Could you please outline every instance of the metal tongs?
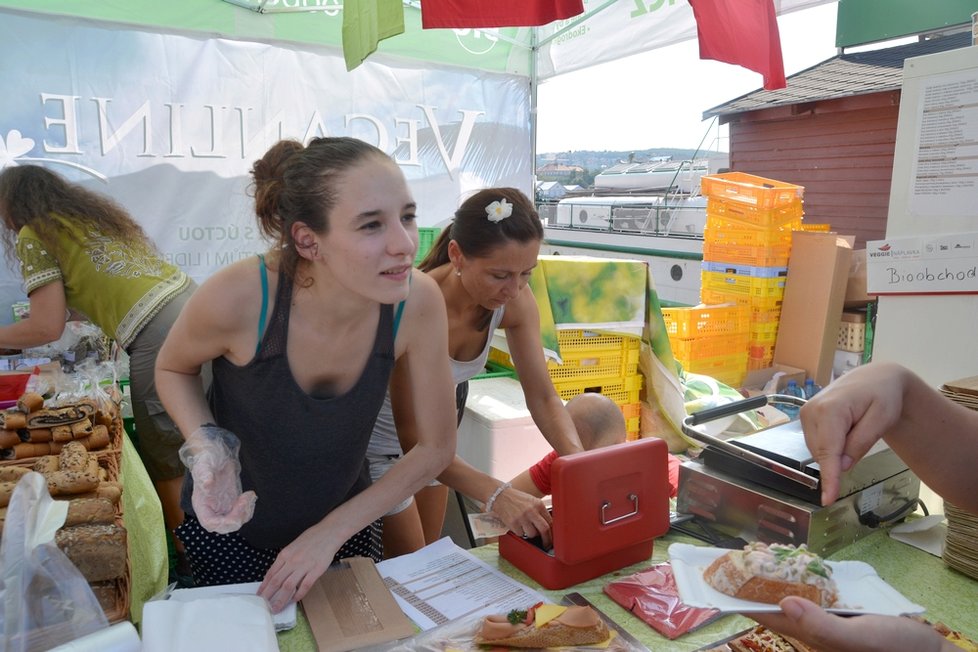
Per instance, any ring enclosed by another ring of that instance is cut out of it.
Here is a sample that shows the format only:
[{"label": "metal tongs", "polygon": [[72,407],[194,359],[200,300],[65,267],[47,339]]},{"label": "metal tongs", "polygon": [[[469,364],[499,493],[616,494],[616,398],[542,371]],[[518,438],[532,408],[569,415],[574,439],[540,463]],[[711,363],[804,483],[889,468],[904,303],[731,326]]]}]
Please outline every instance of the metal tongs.
[{"label": "metal tongs", "polygon": [[776,461],[698,430],[694,426],[717,419],[767,405],[770,398],[779,403],[786,403],[801,407],[806,403],[805,399],[789,395],[775,394],[770,396],[762,395],[702,410],[688,416],[682,421],[683,433],[694,439],[790,479],[810,489],[818,489],[819,480],[797,469],[787,466]]}]

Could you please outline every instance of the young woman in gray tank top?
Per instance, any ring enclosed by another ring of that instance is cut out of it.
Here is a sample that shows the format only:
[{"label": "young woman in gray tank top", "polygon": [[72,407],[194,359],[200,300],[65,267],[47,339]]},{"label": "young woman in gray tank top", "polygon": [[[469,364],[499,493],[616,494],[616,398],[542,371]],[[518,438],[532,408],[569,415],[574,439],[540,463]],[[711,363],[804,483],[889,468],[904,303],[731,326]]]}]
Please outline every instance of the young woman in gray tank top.
[{"label": "young woman in gray tank top", "polygon": [[[294,141],[277,142],[252,168],[258,226],[274,243],[266,257],[242,260],[213,274],[186,305],[159,354],[156,377],[160,397],[187,440],[181,453],[189,468],[184,505],[189,514],[176,533],[183,539],[198,583],[262,581],[259,591],[275,612],[301,599],[334,560],[358,553],[379,558],[377,519],[426,484],[449,463],[454,451],[455,423],[451,375],[446,357],[447,323],[444,302],[435,281],[411,268],[418,242],[414,202],[400,168],[379,149],[353,138],[315,138],[306,146]],[[422,434],[416,447],[373,487],[369,483],[365,460],[366,446],[395,361],[409,355],[412,363],[404,375],[413,383],[431,390],[413,405]],[[213,360],[214,376],[210,394],[205,398],[198,376],[202,364]]]}]

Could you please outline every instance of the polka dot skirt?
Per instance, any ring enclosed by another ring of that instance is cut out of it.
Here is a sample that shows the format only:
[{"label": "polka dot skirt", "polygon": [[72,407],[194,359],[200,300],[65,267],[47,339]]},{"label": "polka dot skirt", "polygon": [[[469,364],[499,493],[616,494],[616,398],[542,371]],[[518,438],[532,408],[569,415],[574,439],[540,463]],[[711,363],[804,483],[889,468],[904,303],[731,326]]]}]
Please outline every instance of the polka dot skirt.
[{"label": "polka dot skirt", "polygon": [[[183,523],[173,531],[184,545],[192,570],[195,586],[202,586],[254,582],[261,582],[277,556],[280,549],[261,549],[253,547],[237,533],[221,534],[209,532],[203,528],[195,517],[187,515]],[[377,562],[382,561],[382,520],[377,520],[344,543],[334,557],[332,563],[345,558],[357,556],[368,557]]]}]

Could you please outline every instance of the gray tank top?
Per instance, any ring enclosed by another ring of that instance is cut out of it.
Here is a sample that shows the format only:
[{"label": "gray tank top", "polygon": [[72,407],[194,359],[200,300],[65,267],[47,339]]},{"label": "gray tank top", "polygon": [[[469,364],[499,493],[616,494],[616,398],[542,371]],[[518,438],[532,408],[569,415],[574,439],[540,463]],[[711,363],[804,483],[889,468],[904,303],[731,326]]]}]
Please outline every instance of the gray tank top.
[{"label": "gray tank top", "polygon": [[[340,396],[309,396],[293,379],[286,353],[293,282],[280,273],[274,309],[256,357],[245,366],[236,366],[223,357],[213,361],[213,382],[208,398],[217,424],[236,434],[241,441],[242,490],[254,490],[258,497],[253,518],[241,528],[240,535],[256,548],[281,548],[370,484],[365,458],[368,441],[385,396],[394,362],[393,305],[382,305],[373,349],[362,374],[352,389]],[[191,506],[185,481],[183,508]]]}]

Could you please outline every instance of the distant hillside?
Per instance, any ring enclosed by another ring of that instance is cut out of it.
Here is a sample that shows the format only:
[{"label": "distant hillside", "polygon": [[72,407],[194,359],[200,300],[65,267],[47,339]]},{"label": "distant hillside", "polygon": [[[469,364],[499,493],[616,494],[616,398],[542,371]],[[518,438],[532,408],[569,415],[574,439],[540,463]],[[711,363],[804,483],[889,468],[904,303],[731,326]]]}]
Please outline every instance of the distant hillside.
[{"label": "distant hillside", "polygon": [[629,161],[630,157],[637,162],[647,161],[659,157],[670,157],[674,160],[681,160],[693,158],[695,153],[697,159],[724,153],[699,151],[698,155],[694,149],[656,148],[644,150],[600,151],[585,150],[558,152],[538,153],[536,161],[537,167],[550,163],[559,163],[563,165],[582,167],[592,172],[596,172],[618,163]]}]

